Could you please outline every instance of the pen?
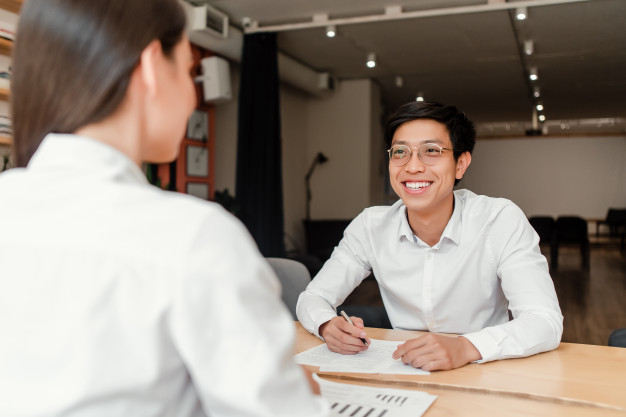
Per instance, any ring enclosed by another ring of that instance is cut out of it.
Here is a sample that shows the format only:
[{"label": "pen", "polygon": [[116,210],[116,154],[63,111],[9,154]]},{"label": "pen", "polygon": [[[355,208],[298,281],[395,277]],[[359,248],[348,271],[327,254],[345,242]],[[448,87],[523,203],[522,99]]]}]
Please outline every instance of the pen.
[{"label": "pen", "polygon": [[[340,313],[343,317],[349,324],[354,325],[354,324],[350,318],[342,309]],[[363,344],[367,346],[368,344],[365,338],[359,338],[363,343]]]}]

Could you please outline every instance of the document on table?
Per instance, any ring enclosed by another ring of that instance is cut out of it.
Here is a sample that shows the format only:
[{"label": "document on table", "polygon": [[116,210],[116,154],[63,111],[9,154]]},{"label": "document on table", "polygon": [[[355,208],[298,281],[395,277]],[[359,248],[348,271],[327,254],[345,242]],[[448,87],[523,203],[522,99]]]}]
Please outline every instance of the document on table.
[{"label": "document on table", "polygon": [[366,373],[401,374],[421,375],[431,373],[405,364],[400,360],[393,359],[392,355],[396,348],[403,341],[389,341],[385,340],[371,339],[371,343],[368,349],[355,355],[345,355],[333,352],[329,350],[326,344],[320,345],[295,355],[295,363],[307,365],[319,366],[321,372],[343,372]]},{"label": "document on table", "polygon": [[388,388],[370,387],[327,381],[314,375],[315,380],[319,383],[322,397],[327,400],[331,409],[331,416],[348,417],[418,417],[424,414],[438,396],[419,391],[392,389]]}]

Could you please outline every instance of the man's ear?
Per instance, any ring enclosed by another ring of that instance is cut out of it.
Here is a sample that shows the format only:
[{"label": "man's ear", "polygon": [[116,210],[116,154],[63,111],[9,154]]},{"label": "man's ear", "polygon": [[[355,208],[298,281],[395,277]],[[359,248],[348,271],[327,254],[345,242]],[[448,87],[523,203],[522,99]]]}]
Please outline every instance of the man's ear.
[{"label": "man's ear", "polygon": [[138,67],[139,73],[149,95],[152,96],[156,95],[158,87],[158,65],[163,58],[163,54],[161,44],[159,40],[153,40],[142,52],[140,56],[139,66]]},{"label": "man's ear", "polygon": [[467,152],[467,151],[462,154],[459,157],[456,163],[456,171],[455,178],[459,180],[463,178],[464,174],[469,166],[471,162],[471,156],[470,152]]}]

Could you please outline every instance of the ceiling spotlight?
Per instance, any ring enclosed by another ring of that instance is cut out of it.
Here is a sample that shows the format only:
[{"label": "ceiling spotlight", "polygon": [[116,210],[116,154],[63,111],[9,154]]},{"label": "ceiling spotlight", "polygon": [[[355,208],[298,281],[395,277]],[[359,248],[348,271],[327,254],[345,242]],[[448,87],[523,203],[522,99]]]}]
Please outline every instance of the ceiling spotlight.
[{"label": "ceiling spotlight", "polygon": [[536,109],[539,111],[543,111],[544,109],[544,107],[542,103],[540,102],[539,101],[536,105]]},{"label": "ceiling spotlight", "polygon": [[526,20],[528,16],[526,7],[517,7],[515,11],[515,18],[519,21]]},{"label": "ceiling spotlight", "polygon": [[369,53],[367,57],[366,67],[367,66],[369,68],[374,68],[376,65],[376,55],[373,53]]},{"label": "ceiling spotlight", "polygon": [[542,114],[538,116],[539,121],[544,122],[546,119],[545,115]]},{"label": "ceiling spotlight", "polygon": [[529,76],[530,80],[534,81],[538,80],[538,72],[537,67],[531,67],[529,72]]},{"label": "ceiling spotlight", "polygon": [[328,25],[326,29],[326,36],[330,38],[332,38],[336,36],[336,29],[335,25]]},{"label": "ceiling spotlight", "polygon": [[425,101],[424,100],[424,96],[422,92],[420,92],[422,91],[418,92],[416,99],[416,101],[421,102]]},{"label": "ceiling spotlight", "polygon": [[524,43],[524,53],[529,56],[533,54],[534,50],[534,44],[532,40],[526,40]]},{"label": "ceiling spotlight", "polygon": [[399,88],[403,86],[403,77],[401,76],[396,76],[395,79],[395,86]]},{"label": "ceiling spotlight", "polygon": [[540,96],[540,87],[536,86],[533,89],[533,95],[535,98],[539,98]]}]

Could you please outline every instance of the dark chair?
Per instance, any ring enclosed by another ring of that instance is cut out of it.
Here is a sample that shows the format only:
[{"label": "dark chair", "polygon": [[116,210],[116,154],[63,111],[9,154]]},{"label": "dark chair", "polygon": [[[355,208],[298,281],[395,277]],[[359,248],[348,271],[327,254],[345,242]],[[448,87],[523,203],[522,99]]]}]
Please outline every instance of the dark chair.
[{"label": "dark chair", "polygon": [[599,237],[600,233],[600,226],[605,225],[609,226],[609,237],[619,237],[621,232],[625,231],[622,229],[626,229],[626,209],[621,209],[609,208],[605,220],[600,220],[596,222],[596,236]]},{"label": "dark chair", "polygon": [[545,216],[532,216],[528,219],[530,223],[535,230],[539,236],[540,240],[540,244],[550,244],[553,238],[555,227],[555,221],[553,217]]},{"label": "dark chair", "polygon": [[584,269],[589,270],[590,266],[590,246],[588,234],[588,227],[586,219],[576,216],[561,216],[556,219],[554,235],[551,245],[551,265],[553,269],[558,269],[558,254],[559,246],[563,244],[572,245],[579,245],[582,259],[582,265]]},{"label": "dark chair", "polygon": [[350,316],[354,316],[362,318],[365,326],[368,327],[374,327],[378,328],[393,329],[389,318],[384,306],[353,305],[343,305],[338,307],[337,312],[339,313],[342,309]]},{"label": "dark chair", "polygon": [[316,256],[323,262],[329,259],[334,249],[343,237],[343,233],[346,227],[350,224],[351,220],[304,220],[305,235],[308,254]]},{"label": "dark chair", "polygon": [[608,346],[626,348],[626,328],[620,328],[622,329],[617,329],[612,332],[609,337],[608,344]]}]

